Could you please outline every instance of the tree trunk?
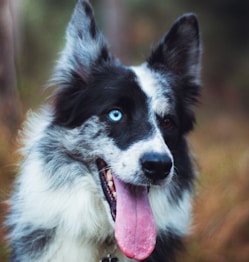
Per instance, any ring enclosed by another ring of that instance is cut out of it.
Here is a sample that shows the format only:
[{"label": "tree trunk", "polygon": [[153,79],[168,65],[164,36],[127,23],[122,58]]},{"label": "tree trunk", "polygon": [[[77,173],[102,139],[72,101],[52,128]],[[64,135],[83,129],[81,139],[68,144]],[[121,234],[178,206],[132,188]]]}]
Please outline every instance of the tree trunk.
[{"label": "tree trunk", "polygon": [[111,46],[111,49],[112,53],[124,63],[125,63],[129,62],[129,58],[127,53],[127,42],[128,44],[127,37],[127,32],[125,22],[125,8],[124,6],[125,0],[102,0],[101,3],[102,10],[101,13],[103,16],[102,20],[104,24],[105,34]]},{"label": "tree trunk", "polygon": [[21,114],[21,107],[16,87],[16,81],[15,58],[15,41],[14,37],[16,32],[15,25],[16,21],[14,17],[15,14],[13,6],[11,5],[12,1],[8,0],[0,0],[0,126],[5,127],[12,133],[15,132],[20,120]]}]

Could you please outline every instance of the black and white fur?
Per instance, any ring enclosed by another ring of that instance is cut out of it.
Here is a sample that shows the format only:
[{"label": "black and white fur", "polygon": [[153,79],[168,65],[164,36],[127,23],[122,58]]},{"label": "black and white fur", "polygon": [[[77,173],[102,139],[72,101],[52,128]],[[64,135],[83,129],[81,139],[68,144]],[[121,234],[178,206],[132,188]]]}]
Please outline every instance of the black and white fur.
[{"label": "black and white fur", "polygon": [[[112,215],[101,186],[96,159],[103,159],[120,179],[130,184],[148,186],[150,203],[156,223],[157,241],[154,252],[144,262],[164,262],[173,260],[175,251],[181,247],[181,238],[188,233],[191,220],[191,201],[195,173],[185,136],[193,128],[195,120],[192,106],[197,102],[200,90],[200,45],[197,18],[192,14],[187,14],[180,17],[151,53],[146,62],[139,66],[128,67],[122,65],[110,54],[105,39],[96,27],[92,9],[88,1],[79,0],[67,29],[66,45],[58,62],[52,82],[58,86],[53,101],[37,114],[30,113],[24,132],[22,153],[24,158],[10,203],[10,212],[6,224],[10,230],[9,241],[12,252],[10,262],[46,262],[50,261],[57,262],[97,262],[110,253],[121,262],[135,261],[125,257],[115,243]],[[154,178],[146,174],[141,165],[141,158],[146,155],[163,156],[170,163],[166,175],[162,177],[156,173]],[[118,110],[117,114],[113,116],[113,110]]]}]

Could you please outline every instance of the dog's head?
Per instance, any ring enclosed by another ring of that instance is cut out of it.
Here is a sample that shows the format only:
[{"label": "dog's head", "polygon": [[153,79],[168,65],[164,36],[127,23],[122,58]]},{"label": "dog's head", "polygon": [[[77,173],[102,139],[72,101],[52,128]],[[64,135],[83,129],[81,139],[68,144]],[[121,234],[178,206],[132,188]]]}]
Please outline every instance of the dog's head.
[{"label": "dog's head", "polygon": [[[187,163],[186,148],[184,137],[193,127],[195,120],[192,107],[198,99],[199,92],[200,54],[200,49],[198,25],[195,15],[189,14],[180,17],[151,53],[146,62],[139,66],[131,67],[123,66],[111,54],[104,38],[96,26],[92,9],[87,1],[79,0],[67,30],[67,42],[57,66],[53,80],[58,85],[54,105],[54,124],[70,130],[73,135],[70,144],[66,146],[69,153],[74,160],[83,162],[94,176],[97,185],[104,190],[100,191],[109,204],[112,216],[115,221],[115,233],[120,247],[128,257],[140,260],[148,256],[154,250],[156,229],[148,197],[151,187],[167,187],[171,184],[176,184],[175,188],[188,187],[187,177],[182,177],[182,183],[179,177],[174,180],[174,176],[181,176],[180,172],[184,165],[188,171]],[[133,245],[135,241],[143,244]]]}]

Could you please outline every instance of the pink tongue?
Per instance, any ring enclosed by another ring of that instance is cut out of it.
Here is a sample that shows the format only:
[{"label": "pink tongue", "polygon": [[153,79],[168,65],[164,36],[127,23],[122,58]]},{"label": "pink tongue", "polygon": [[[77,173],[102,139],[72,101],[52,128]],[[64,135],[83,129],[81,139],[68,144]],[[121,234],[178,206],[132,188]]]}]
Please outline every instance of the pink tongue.
[{"label": "pink tongue", "polygon": [[115,224],[115,236],[118,244],[122,252],[129,258],[137,260],[142,260],[146,258],[151,254],[155,247],[156,239],[156,229],[154,219],[151,208],[149,202],[148,195],[148,191],[147,187],[137,186],[132,186],[124,183],[120,180],[114,176],[114,181],[117,194],[117,206]]}]

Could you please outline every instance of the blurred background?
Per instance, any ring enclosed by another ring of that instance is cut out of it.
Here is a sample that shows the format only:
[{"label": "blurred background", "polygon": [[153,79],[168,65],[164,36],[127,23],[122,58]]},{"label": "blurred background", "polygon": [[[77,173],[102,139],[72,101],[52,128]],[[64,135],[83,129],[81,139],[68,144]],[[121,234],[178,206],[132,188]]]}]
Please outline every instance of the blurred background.
[{"label": "blurred background", "polygon": [[[203,96],[200,105],[197,109],[197,123],[196,130],[190,136],[192,147],[197,159],[199,170],[199,176],[194,204],[194,220],[192,234],[186,241],[186,252],[179,256],[179,261],[224,262],[237,262],[249,261],[249,66],[249,0],[153,0],[94,0],[93,3],[98,24],[109,40],[112,51],[125,64],[140,64],[147,56],[151,48],[169,28],[177,17],[186,12],[195,12],[198,16],[202,33],[203,51]],[[8,198],[12,183],[17,173],[18,153],[17,133],[28,109],[37,110],[50,94],[52,90],[45,90],[46,82],[49,78],[58,55],[64,44],[64,32],[76,1],[72,0],[0,0],[0,202],[0,224],[6,214],[7,206],[3,201]],[[8,251],[4,242],[4,229],[0,226],[0,262],[7,261]]]}]

